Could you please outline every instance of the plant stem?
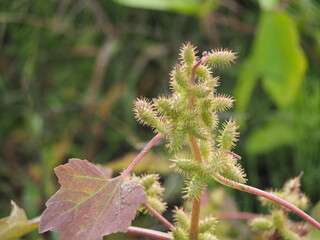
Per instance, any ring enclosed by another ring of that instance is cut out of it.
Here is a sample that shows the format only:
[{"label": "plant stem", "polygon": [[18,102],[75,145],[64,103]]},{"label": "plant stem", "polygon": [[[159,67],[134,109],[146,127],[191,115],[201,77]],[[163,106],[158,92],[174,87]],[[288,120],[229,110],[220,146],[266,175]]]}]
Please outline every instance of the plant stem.
[{"label": "plant stem", "polygon": [[152,207],[147,203],[142,204],[151,212],[154,216],[155,217],[166,226],[171,230],[175,227],[166,219],[158,212]]},{"label": "plant stem", "polygon": [[[201,196],[197,199],[193,199],[192,211],[191,216],[191,222],[189,234],[189,239],[192,240],[198,240],[199,224],[200,213],[201,201]],[[201,154],[199,148],[198,143],[195,137],[196,136],[189,135],[189,142],[192,153],[196,160],[200,162],[202,161]]]},{"label": "plant stem", "polygon": [[194,85],[195,81],[196,71],[197,69],[201,64],[203,60],[202,57],[199,61],[198,59],[198,62],[193,66],[190,79],[191,83],[191,85]]},{"label": "plant stem", "polygon": [[147,152],[147,151],[151,149],[152,146],[160,140],[163,136],[162,134],[158,133],[156,136],[151,139],[148,143],[137,156],[131,163],[124,171],[121,175],[122,178],[125,178],[139,162],[144,156]]},{"label": "plant stem", "polygon": [[[189,233],[189,239],[192,240],[198,240],[199,225],[200,213],[201,201],[201,197],[202,193],[198,199],[193,199],[191,217],[191,221]],[[201,163],[202,159],[198,144],[196,137],[190,134],[189,137],[189,144],[193,155],[196,160]],[[192,87],[195,83],[196,72],[197,68],[202,64],[203,58],[199,59],[197,63],[193,66],[191,74],[190,81]],[[193,107],[195,101],[194,97],[190,92],[190,96],[189,103],[190,107]]]},{"label": "plant stem", "polygon": [[298,215],[320,230],[320,223],[300,209],[285,200],[284,200],[265,191],[243,184],[233,181],[224,177],[219,174],[216,174],[213,176],[215,180],[224,185],[246,192],[263,197],[275,202],[290,210]]},{"label": "plant stem", "polygon": [[169,234],[162,232],[154,230],[147,229],[138,227],[134,227],[130,226],[127,232],[129,234],[137,235],[142,236],[149,237],[153,239],[166,240],[171,240],[173,239]]}]

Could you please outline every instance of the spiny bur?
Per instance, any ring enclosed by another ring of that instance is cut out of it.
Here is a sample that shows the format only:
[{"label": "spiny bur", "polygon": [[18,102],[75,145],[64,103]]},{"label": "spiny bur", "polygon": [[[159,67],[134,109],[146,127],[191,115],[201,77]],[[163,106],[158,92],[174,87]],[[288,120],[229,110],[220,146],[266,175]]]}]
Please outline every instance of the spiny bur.
[{"label": "spiny bur", "polygon": [[[158,174],[149,173],[139,177],[134,175],[130,178],[140,183],[140,185],[144,187],[147,198],[147,203],[157,211],[160,213],[162,213],[166,210],[167,206],[166,202],[163,201],[163,194],[165,189],[162,187],[159,181],[160,178]],[[141,206],[143,207],[140,207],[139,211],[145,213],[152,215],[149,211],[145,206]]]}]

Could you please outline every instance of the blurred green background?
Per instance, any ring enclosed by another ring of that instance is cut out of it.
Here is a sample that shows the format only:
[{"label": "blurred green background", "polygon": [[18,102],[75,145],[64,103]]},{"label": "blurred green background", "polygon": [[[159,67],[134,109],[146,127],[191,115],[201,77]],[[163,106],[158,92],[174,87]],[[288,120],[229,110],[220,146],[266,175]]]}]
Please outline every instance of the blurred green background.
[{"label": "blurred green background", "polygon": [[[11,198],[25,210],[29,218],[37,217],[43,210],[45,201],[59,188],[52,168],[67,162],[72,156],[112,167],[115,173],[121,170],[153,135],[151,130],[140,126],[135,122],[132,111],[132,101],[141,95],[151,98],[160,93],[169,93],[168,83],[170,68],[177,63],[180,45],[188,40],[199,47],[199,51],[223,47],[238,52],[237,64],[227,68],[215,70],[214,75],[221,75],[220,92],[233,95],[236,99],[235,107],[228,113],[220,116],[221,120],[234,116],[240,125],[241,138],[235,152],[242,156],[241,164],[245,167],[250,185],[262,188],[280,188],[286,180],[303,172],[302,188],[314,205],[320,198],[320,69],[320,3],[314,0],[152,0],[1,0],[0,9],[0,218],[9,215]],[[159,170],[168,189],[167,198],[170,204],[178,204],[180,177],[169,173],[166,151],[158,146],[136,171]],[[240,210],[253,212],[261,210],[255,196],[231,191]],[[34,233],[24,239],[40,239],[40,235]]]}]

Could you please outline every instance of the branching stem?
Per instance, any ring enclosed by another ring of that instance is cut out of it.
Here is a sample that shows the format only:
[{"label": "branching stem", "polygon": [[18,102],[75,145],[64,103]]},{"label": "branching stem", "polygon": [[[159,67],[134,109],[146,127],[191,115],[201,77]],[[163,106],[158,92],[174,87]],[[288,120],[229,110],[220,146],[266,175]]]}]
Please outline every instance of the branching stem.
[{"label": "branching stem", "polygon": [[152,207],[147,203],[142,204],[153,214],[155,218],[156,218],[171,230],[175,227],[166,219],[158,212]]},{"label": "branching stem", "polygon": [[284,200],[265,191],[243,184],[233,181],[224,177],[219,174],[217,174],[213,176],[215,180],[222,184],[238,190],[246,192],[266,198],[283,206],[295,213],[307,221],[318,229],[320,230],[320,223],[310,216],[303,211],[292,204]]},{"label": "branching stem", "polygon": [[125,178],[140,161],[148,151],[149,150],[150,150],[152,146],[160,140],[163,136],[163,135],[159,133],[153,138],[152,138],[149,142],[142,150],[126,169],[124,171],[121,175],[122,178]]}]

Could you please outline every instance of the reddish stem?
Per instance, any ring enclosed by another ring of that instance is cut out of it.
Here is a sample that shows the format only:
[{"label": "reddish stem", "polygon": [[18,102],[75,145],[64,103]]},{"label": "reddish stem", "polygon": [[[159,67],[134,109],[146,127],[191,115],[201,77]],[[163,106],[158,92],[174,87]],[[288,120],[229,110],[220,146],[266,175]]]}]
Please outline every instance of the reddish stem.
[{"label": "reddish stem", "polygon": [[166,226],[171,230],[175,227],[166,219],[158,212],[152,207],[147,203],[142,204],[151,212],[154,216],[155,217]]},{"label": "reddish stem", "polygon": [[241,156],[240,156],[237,154],[231,151],[227,151],[227,153],[228,153],[236,158],[236,159],[241,160]]},{"label": "reddish stem", "polygon": [[129,234],[137,235],[142,236],[149,237],[153,239],[166,240],[172,240],[173,238],[169,234],[162,232],[154,230],[147,229],[138,227],[134,227],[130,226],[127,232]]},{"label": "reddish stem", "polygon": [[300,209],[285,200],[284,200],[265,191],[243,184],[230,180],[224,177],[219,174],[215,174],[217,175],[214,175],[214,179],[224,185],[246,192],[266,198],[283,206],[295,213],[307,221],[318,229],[320,230],[320,223]]},{"label": "reddish stem", "polygon": [[201,60],[197,60],[199,61],[193,66],[190,79],[192,87],[194,85],[195,81],[196,71],[198,67],[199,67],[203,60],[203,58],[199,59]]},{"label": "reddish stem", "polygon": [[153,138],[149,141],[149,142],[142,150],[126,169],[124,171],[121,175],[122,178],[125,178],[139,162],[144,156],[147,152],[149,150],[150,150],[152,146],[160,140],[163,136],[163,135],[159,133]]},{"label": "reddish stem", "polygon": [[[200,213],[201,203],[201,197],[198,199],[193,199],[192,205],[191,220],[189,232],[189,239],[192,240],[198,240],[199,228]],[[200,163],[202,162],[202,159],[197,140],[195,136],[191,135],[189,135],[189,142],[192,153],[196,160]],[[207,57],[207,53],[203,51],[203,55],[193,67],[191,72],[190,83],[192,87],[195,85],[195,80],[197,68],[202,64],[204,58]],[[194,95],[190,94],[189,104],[191,108],[193,107],[195,100]]]}]

